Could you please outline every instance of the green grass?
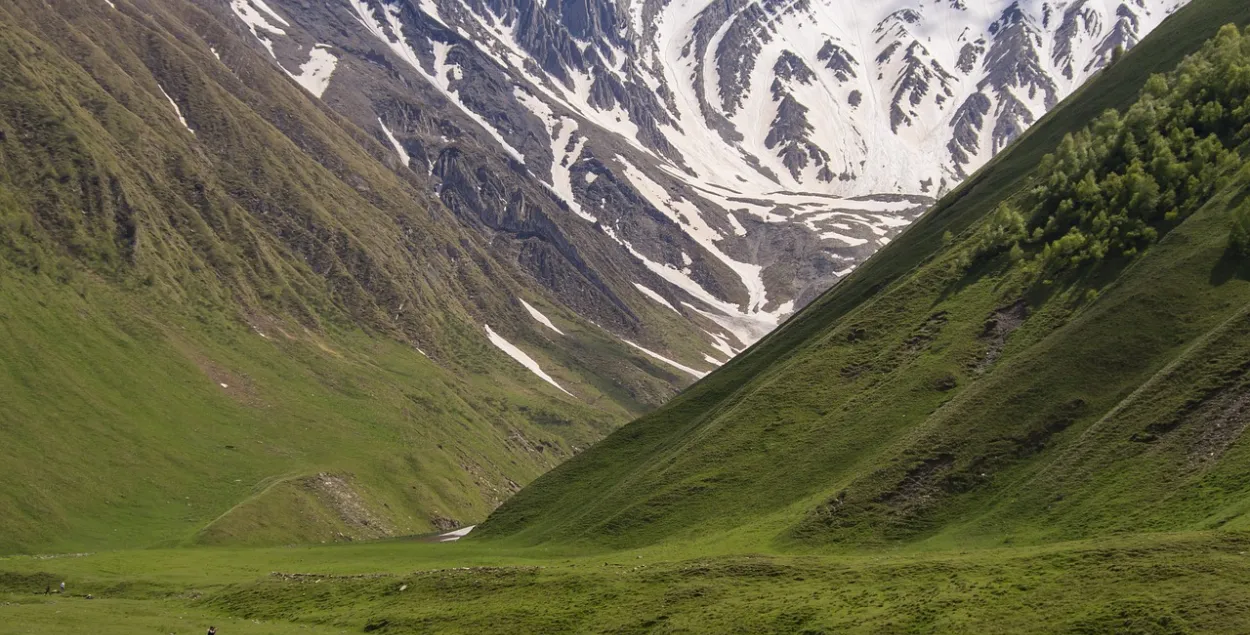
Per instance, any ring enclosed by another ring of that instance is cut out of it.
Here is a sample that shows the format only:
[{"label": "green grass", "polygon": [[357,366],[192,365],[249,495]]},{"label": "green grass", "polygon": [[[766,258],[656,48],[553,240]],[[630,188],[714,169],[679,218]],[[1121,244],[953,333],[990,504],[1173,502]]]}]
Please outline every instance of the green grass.
[{"label": "green grass", "polygon": [[16,634],[89,632],[116,635],[129,635],[144,633],[203,635],[208,626],[216,626],[220,633],[268,635],[344,633],[344,629],[229,617],[174,601],[102,600],[71,600],[53,599],[42,602],[11,604],[5,607],[8,624],[0,627],[0,631]]},{"label": "green grass", "polygon": [[[322,494],[303,486],[298,479],[325,471],[347,478],[367,508],[397,533],[425,533],[435,514],[468,523],[480,520],[510,491],[509,481],[526,482],[611,428],[613,417],[488,376],[453,375],[401,344],[351,332],[317,335],[292,324],[273,324],[265,337],[244,325],[206,326],[173,313],[148,312],[141,300],[84,277],[80,295],[59,284],[24,274],[0,277],[0,440],[0,456],[6,485],[0,493],[0,551],[62,551],[195,541],[280,543],[378,535],[363,527],[348,528]],[[518,447],[519,439],[548,444],[542,452]]]},{"label": "green grass", "polygon": [[[196,633],[215,623],[221,633],[434,632],[446,633],[699,632],[749,633],[1014,632],[1147,633],[1240,632],[1250,627],[1250,604],[1241,590],[1250,579],[1250,537],[1224,532],[1115,538],[1042,547],[920,553],[895,552],[842,556],[704,553],[663,549],[596,554],[500,550],[488,544],[383,543],[276,549],[188,549],[106,553],[50,559],[15,557],[0,560],[0,594],[6,617],[0,632],[37,634],[67,631]],[[42,596],[44,583],[67,580],[69,597]]]}]

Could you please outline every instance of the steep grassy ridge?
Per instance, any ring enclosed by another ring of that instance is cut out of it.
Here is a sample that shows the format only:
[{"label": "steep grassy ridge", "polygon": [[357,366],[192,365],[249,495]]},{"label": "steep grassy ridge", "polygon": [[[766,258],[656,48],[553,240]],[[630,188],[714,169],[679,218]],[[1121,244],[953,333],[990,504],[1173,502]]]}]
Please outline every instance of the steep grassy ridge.
[{"label": "steep grassy ridge", "polygon": [[[877,544],[922,540],[1036,541],[1092,536],[1108,531],[1193,529],[1240,523],[1249,491],[1244,480],[1244,332],[1250,292],[1241,261],[1228,247],[1231,210],[1239,206],[1250,180],[1238,158],[1212,181],[1215,193],[1186,218],[1158,220],[1163,238],[1136,257],[1117,256],[1046,281],[1025,279],[1006,254],[969,263],[967,254],[989,229],[987,217],[1000,202],[1022,196],[1035,181],[1042,155],[1109,105],[1127,109],[1151,72],[1170,69],[1227,21],[1250,22],[1250,10],[1244,4],[1214,1],[1193,3],[1063,106],[854,274],[756,347],[664,408],[637,421],[521,492],[487,521],[480,534],[525,542],[580,541],[623,547],[734,530],[747,542]],[[1243,67],[1248,47],[1235,32],[1201,53],[1205,61],[1235,50]],[[1236,151],[1239,125],[1223,141]]]}]

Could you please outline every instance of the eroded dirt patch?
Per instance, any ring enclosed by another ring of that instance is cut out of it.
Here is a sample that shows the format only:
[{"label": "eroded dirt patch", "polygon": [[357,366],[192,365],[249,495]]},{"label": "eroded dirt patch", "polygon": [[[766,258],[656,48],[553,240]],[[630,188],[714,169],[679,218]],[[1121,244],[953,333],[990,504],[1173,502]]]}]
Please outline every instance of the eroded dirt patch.
[{"label": "eroded dirt patch", "polygon": [[1005,348],[1008,337],[1023,324],[1029,315],[1027,303],[1022,299],[1008,306],[997,309],[992,312],[987,320],[979,338],[985,345],[985,352],[977,364],[975,371],[981,373],[988,371],[997,361],[1001,356]]},{"label": "eroded dirt patch", "polygon": [[503,482],[498,481],[477,463],[466,457],[462,457],[461,468],[471,477],[481,493],[483,500],[491,504],[492,509],[499,507],[502,503],[521,489],[520,485],[513,480],[505,476],[501,477]]},{"label": "eroded dirt patch", "polygon": [[316,475],[300,479],[299,485],[312,491],[332,510],[337,514],[342,522],[354,530],[355,537],[369,539],[386,537],[394,534],[394,527],[386,520],[374,512],[349,482],[348,477],[323,472]]},{"label": "eroded dirt patch", "polygon": [[461,523],[454,519],[434,514],[429,519],[430,524],[435,528],[435,530],[441,533],[455,530],[461,528]]},{"label": "eroded dirt patch", "polygon": [[885,503],[897,508],[903,508],[927,505],[942,493],[942,477],[951,470],[955,462],[955,455],[944,453],[924,460],[910,469],[894,489],[883,493],[877,497],[876,502]]},{"label": "eroded dirt patch", "polygon": [[1190,468],[1201,468],[1218,461],[1223,455],[1242,435],[1250,423],[1250,387],[1240,386],[1234,389],[1220,391],[1190,416],[1192,423],[1199,427],[1199,431],[1191,444],[1188,454]]},{"label": "eroded dirt patch", "polygon": [[170,337],[168,341],[204,374],[216,389],[237,402],[245,406],[259,409],[268,407],[267,403],[262,399],[255,383],[248,375],[229,369],[206,356],[193,346],[175,337]]},{"label": "eroded dirt patch", "polygon": [[927,349],[940,333],[942,329],[948,321],[948,314],[945,310],[931,315],[909,335],[903,346],[904,355],[914,356]]}]

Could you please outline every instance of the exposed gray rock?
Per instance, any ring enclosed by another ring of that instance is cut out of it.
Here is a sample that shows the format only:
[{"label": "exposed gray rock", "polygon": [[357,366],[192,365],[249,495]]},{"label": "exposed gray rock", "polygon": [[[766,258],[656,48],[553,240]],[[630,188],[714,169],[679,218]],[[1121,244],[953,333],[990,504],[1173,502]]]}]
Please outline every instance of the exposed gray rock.
[{"label": "exposed gray rock", "polygon": [[817,59],[825,63],[825,67],[833,71],[835,76],[839,81],[844,83],[859,76],[856,70],[858,62],[850,52],[827,39],[817,54]]}]

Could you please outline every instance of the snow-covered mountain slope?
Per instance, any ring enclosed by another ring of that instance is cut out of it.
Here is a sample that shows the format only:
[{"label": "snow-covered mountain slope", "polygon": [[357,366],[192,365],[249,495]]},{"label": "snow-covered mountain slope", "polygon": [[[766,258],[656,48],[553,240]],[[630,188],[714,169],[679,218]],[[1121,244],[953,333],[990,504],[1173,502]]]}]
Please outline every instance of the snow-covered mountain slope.
[{"label": "snow-covered mountain slope", "polygon": [[676,151],[667,154],[699,180],[759,194],[778,189],[816,191],[847,196],[888,193],[931,193],[980,165],[1054,104],[1108,62],[1117,46],[1130,47],[1182,2],[1175,0],[1116,0],[1032,1],[896,0],[881,2],[842,0],[787,0],[770,2],[671,2],[642,17],[640,34],[633,39],[640,61],[636,73],[648,84],[671,96],[657,122]]},{"label": "snow-covered mountain slope", "polygon": [[[445,205],[482,230],[506,238],[537,282],[572,310],[625,338],[633,307],[644,305],[680,314],[712,360],[742,349],[841,277],[913,220],[932,200],[989,159],[1050,108],[1179,7],[1185,0],[764,0],[549,0],[325,0],[202,0],[221,4],[288,75],[392,151],[392,167],[437,192]],[[526,253],[523,246],[537,231],[566,263],[597,281],[598,295],[560,281],[549,260]]]}]

